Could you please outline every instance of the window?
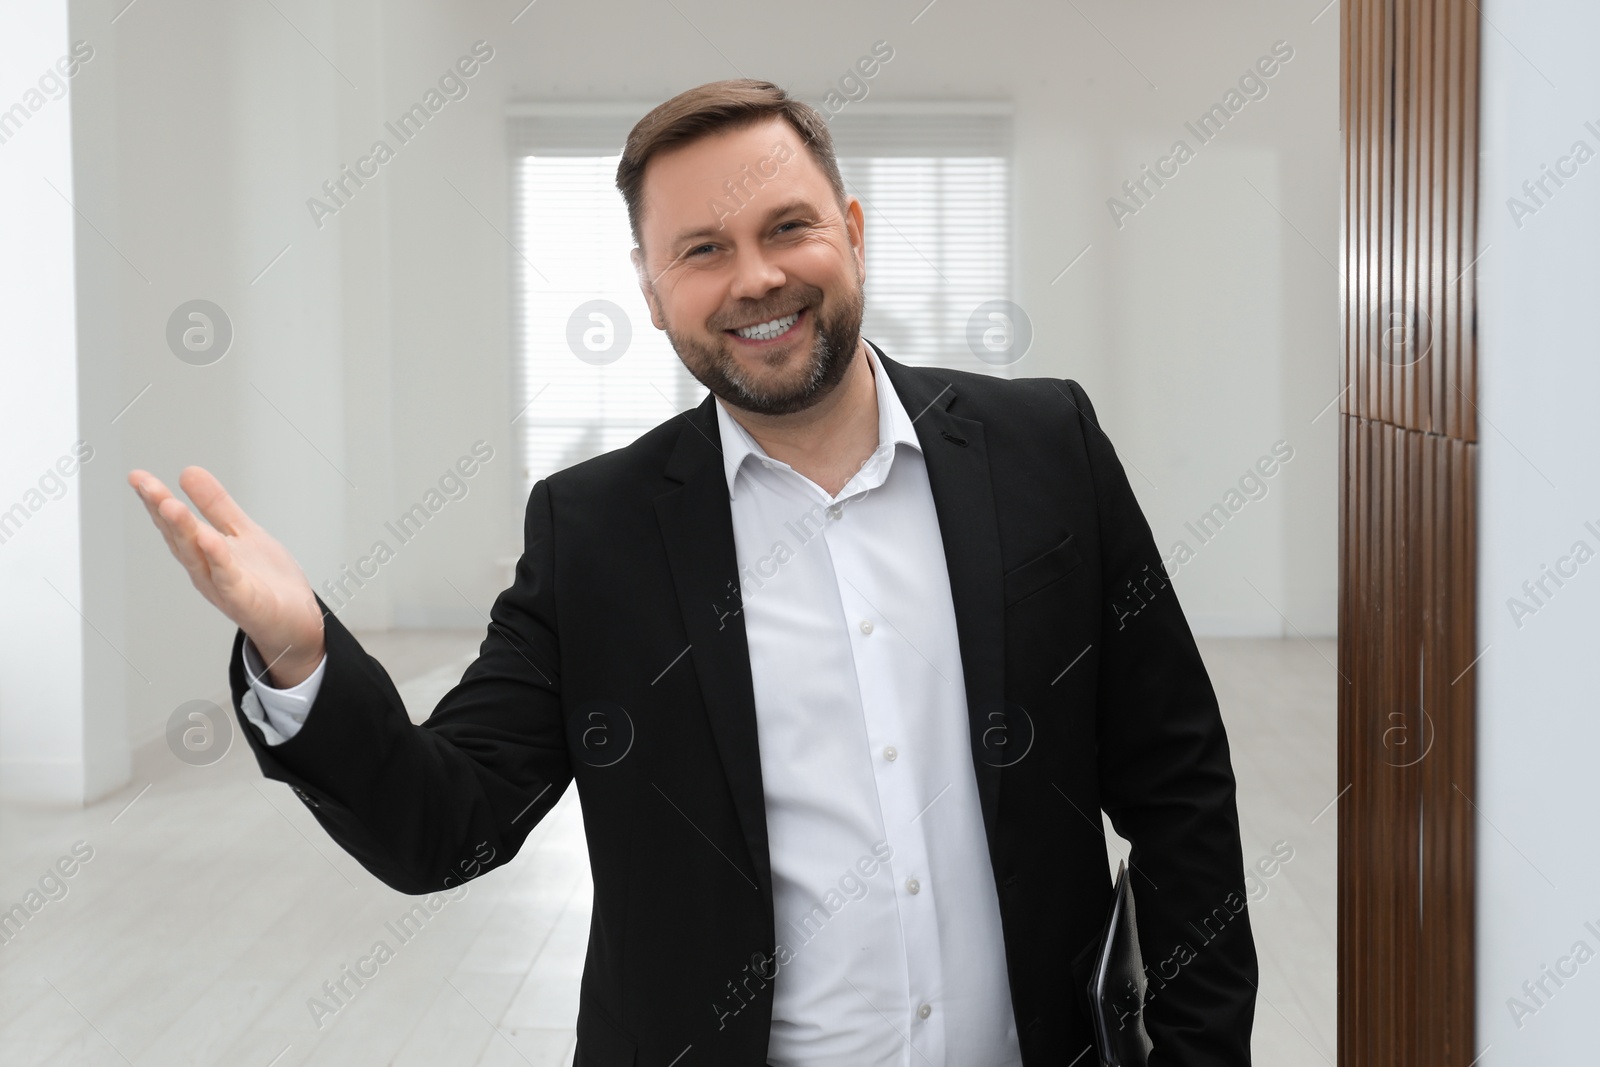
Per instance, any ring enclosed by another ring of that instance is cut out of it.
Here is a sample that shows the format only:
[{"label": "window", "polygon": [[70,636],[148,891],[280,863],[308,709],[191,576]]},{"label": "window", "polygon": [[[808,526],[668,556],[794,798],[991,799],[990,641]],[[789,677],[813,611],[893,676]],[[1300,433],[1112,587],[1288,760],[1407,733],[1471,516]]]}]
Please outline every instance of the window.
[{"label": "window", "polygon": [[[524,495],[536,480],[579,461],[628,444],[646,430],[702,401],[707,392],[683,367],[664,335],[653,327],[628,257],[632,244],[624,204],[613,183],[621,145],[631,125],[650,105],[525,105],[514,110],[511,125],[514,301],[514,410]],[[1009,369],[982,362],[967,348],[968,320],[981,303],[1011,297],[1010,114],[1004,105],[852,105],[830,121],[846,191],[862,200],[869,246],[863,334],[900,362],[1007,374]]]}]

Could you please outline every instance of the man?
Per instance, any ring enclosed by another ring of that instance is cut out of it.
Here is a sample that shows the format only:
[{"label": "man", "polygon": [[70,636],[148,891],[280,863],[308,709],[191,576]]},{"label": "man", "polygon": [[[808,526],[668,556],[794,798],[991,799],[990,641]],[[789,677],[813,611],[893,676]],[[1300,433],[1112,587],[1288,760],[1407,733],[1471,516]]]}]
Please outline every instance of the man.
[{"label": "man", "polygon": [[408,894],[435,891],[508,860],[573,779],[578,783],[594,881],[594,910],[579,1007],[576,1065],[929,1065],[948,1067],[1093,1064],[1086,986],[1111,894],[1101,809],[1132,843],[1140,937],[1151,980],[1152,1065],[1247,1065],[1256,978],[1228,747],[1213,691],[1136,499],[1081,387],[1067,379],[1014,380],[904,365],[860,337],[866,262],[862,205],[844,192],[823,118],[768,83],[743,80],[702,85],[657,107],[631,131],[617,174],[638,245],[632,255],[654,322],[711,396],[626,447],[545,477],[532,488],[514,583],[496,599],[479,657],[421,727],[411,724],[389,678],[313,592],[287,551],[247,518],[208,472],[188,467],[179,479],[209,527],[143,470],[129,476],[196,586],[239,626],[230,673],[240,723],[266,776],[290,783],[330,834],[380,880]]}]

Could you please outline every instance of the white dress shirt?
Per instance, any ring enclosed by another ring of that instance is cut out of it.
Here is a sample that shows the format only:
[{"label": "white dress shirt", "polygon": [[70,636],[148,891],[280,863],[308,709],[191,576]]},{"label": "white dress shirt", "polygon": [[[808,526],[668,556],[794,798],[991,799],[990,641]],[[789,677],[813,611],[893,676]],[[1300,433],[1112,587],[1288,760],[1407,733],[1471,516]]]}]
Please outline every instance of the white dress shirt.
[{"label": "white dress shirt", "polygon": [[[879,361],[867,347],[878,398],[879,446],[835,497],[783,462],[772,459],[716,400],[755,700],[773,886],[778,967],[768,1060],[779,1067],[1016,1067],[1021,1063],[1007,974],[998,902],[977,793],[959,645],[940,529],[915,428]],[[298,731],[319,687],[325,661],[300,686],[276,691],[261,682],[261,660],[247,640],[244,656],[251,687],[243,708],[274,745]]]}]

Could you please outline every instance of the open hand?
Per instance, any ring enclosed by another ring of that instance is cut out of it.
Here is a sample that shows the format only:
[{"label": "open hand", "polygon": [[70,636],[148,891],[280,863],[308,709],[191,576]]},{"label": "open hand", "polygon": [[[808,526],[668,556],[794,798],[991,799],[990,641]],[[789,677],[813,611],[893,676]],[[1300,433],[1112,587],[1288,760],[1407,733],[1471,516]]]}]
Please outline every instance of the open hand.
[{"label": "open hand", "polygon": [[321,661],[324,651],[323,619],[309,582],[289,551],[244,513],[215,477],[202,467],[190,466],[180,471],[179,484],[207,521],[202,522],[154,476],[138,468],[129,473],[128,482],[136,490],[175,558],[183,565],[195,587],[250,638],[268,666],[271,684],[284,689],[306,679]]}]

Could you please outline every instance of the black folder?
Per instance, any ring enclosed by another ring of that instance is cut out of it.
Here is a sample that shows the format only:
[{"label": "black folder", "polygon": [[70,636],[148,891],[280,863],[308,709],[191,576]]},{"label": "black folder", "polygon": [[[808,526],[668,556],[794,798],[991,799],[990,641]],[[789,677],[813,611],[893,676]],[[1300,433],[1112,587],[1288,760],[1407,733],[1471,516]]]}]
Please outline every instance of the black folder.
[{"label": "black folder", "polygon": [[1103,1067],[1146,1067],[1152,1044],[1144,1025],[1143,1011],[1146,989],[1146,981],[1138,939],[1133,895],[1125,861],[1120,862],[1113,897],[1088,991],[1100,1061]]}]

